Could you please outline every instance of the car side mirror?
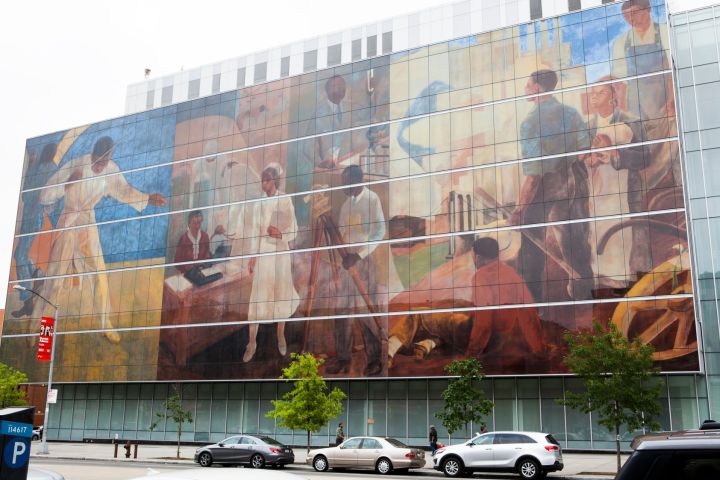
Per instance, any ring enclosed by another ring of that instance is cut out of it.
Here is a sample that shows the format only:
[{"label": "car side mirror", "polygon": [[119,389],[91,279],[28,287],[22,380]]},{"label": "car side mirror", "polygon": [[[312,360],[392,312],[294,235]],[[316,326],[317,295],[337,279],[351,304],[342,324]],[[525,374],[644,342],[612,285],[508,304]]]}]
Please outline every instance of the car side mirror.
[{"label": "car side mirror", "polygon": [[474,447],[475,444],[472,442],[468,442],[470,443],[465,444],[470,447]]},{"label": "car side mirror", "polygon": [[219,447],[224,447],[225,445],[225,444],[221,442],[219,443],[218,444]]}]

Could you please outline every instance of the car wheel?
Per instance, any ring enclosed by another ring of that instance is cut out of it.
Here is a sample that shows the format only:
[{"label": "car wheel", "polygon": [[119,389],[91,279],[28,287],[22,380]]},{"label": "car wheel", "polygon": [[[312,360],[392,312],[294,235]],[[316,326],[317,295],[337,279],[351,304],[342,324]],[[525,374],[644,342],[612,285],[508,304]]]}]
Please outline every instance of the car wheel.
[{"label": "car wheel", "polygon": [[251,458],[250,464],[252,467],[257,469],[264,468],[265,464],[265,460],[263,456],[259,454],[254,454]]},{"label": "car wheel", "polygon": [[392,464],[390,460],[386,458],[380,458],[376,464],[376,472],[380,474],[388,474],[392,472],[393,468]]},{"label": "car wheel", "polygon": [[455,457],[451,457],[443,461],[442,466],[442,470],[445,476],[453,478],[459,477],[463,474],[464,470],[464,466],[462,462],[459,458]]},{"label": "car wheel", "polygon": [[212,465],[212,455],[208,452],[203,452],[199,455],[198,459],[198,463],[203,467],[208,467]]},{"label": "car wheel", "polygon": [[39,436],[37,435],[33,435],[32,438],[33,441],[39,440]]},{"label": "car wheel", "polygon": [[324,472],[327,471],[329,466],[326,457],[320,455],[316,457],[315,457],[313,461],[313,467],[316,471],[320,472]]},{"label": "car wheel", "polygon": [[535,480],[541,478],[541,469],[539,463],[535,460],[530,458],[526,458],[521,460],[518,465],[518,473],[522,479],[527,480]]}]

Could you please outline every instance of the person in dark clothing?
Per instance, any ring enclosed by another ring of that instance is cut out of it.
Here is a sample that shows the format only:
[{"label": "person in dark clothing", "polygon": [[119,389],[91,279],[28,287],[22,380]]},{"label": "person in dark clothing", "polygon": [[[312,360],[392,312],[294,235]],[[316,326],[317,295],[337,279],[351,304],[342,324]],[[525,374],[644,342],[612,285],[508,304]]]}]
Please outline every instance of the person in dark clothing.
[{"label": "person in dark clothing", "polygon": [[340,422],[336,430],[336,445],[340,445],[344,440],[345,439],[345,435],[343,429],[343,424],[344,423]]},{"label": "person in dark clothing", "polygon": [[431,453],[434,454],[437,449],[437,442],[438,438],[437,431],[434,425],[430,425],[429,437],[428,435],[430,445]]}]

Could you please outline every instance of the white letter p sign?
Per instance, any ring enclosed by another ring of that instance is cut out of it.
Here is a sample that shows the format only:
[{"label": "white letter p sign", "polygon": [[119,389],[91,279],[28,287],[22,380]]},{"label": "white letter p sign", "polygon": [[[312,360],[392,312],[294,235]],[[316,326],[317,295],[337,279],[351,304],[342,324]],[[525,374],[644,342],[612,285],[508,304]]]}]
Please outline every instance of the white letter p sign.
[{"label": "white letter p sign", "polygon": [[12,463],[15,464],[17,463],[17,456],[21,456],[25,453],[26,449],[26,444],[23,442],[16,442],[14,443],[13,454],[13,459]]}]

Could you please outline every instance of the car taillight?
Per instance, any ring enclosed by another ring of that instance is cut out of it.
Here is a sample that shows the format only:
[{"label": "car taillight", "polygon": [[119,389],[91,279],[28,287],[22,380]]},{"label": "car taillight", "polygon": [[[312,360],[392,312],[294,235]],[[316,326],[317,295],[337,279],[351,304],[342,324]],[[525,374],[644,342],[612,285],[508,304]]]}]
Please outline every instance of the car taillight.
[{"label": "car taillight", "polygon": [[282,453],[282,450],[274,447],[270,447],[270,449],[269,449],[271,453],[278,454]]},{"label": "car taillight", "polygon": [[543,448],[548,451],[558,451],[561,449],[556,445],[547,445]]},{"label": "car taillight", "polygon": [[412,452],[408,452],[410,453],[406,453],[405,456],[407,458],[414,458],[415,456],[416,455]]}]

